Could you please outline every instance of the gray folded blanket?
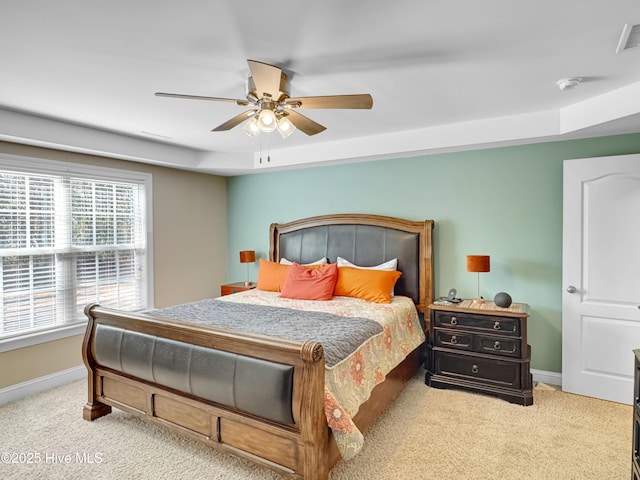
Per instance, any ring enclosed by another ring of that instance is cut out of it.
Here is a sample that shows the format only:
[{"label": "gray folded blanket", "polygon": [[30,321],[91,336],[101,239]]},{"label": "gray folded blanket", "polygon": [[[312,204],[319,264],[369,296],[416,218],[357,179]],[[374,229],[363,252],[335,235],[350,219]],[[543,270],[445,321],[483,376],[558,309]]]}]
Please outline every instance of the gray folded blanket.
[{"label": "gray folded blanket", "polygon": [[345,317],[323,312],[298,310],[278,307],[229,302],[211,299],[149,311],[150,315],[209,325],[232,330],[240,331],[303,342],[309,340],[316,341],[322,344],[325,352],[325,366],[332,367],[354,352],[367,340],[383,331],[381,324],[370,319],[359,317]]}]

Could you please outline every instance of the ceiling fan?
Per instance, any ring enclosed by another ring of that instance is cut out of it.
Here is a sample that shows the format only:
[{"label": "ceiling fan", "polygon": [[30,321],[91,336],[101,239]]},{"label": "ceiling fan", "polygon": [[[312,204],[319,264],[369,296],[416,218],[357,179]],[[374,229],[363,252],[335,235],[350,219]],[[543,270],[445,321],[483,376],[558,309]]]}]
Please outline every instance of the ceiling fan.
[{"label": "ceiling fan", "polygon": [[252,108],[237,115],[211,130],[214,131],[224,131],[229,130],[250,119],[243,129],[252,137],[264,132],[270,132],[277,129],[284,138],[290,135],[296,128],[308,135],[314,135],[324,131],[326,127],[295,111],[302,108],[341,109],[372,109],[373,98],[368,94],[298,97],[289,97],[289,81],[287,76],[279,67],[254,60],[247,60],[250,72],[246,82],[246,99],[237,99],[158,92],[154,95],[164,97],[229,102],[233,102],[240,106],[251,106]]}]

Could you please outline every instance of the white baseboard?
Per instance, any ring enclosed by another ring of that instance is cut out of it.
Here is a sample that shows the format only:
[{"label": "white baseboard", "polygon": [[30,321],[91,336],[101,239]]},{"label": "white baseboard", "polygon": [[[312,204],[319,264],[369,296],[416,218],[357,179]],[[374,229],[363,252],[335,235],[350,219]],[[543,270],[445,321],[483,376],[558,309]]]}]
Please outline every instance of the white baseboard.
[{"label": "white baseboard", "polygon": [[548,384],[560,386],[562,385],[562,374],[554,372],[531,369],[531,373],[533,378],[533,381],[537,381]]},{"label": "white baseboard", "polygon": [[41,377],[40,377],[7,387],[0,389],[0,404],[11,402],[39,392],[44,391],[63,384],[86,378],[87,370],[84,364]]}]

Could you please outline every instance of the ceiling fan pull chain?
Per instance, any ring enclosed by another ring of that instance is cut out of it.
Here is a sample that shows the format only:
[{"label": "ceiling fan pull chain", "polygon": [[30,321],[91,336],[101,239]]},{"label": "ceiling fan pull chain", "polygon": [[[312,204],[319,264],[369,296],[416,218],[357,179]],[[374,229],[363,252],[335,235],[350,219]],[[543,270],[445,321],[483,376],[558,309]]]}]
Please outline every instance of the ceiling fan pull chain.
[{"label": "ceiling fan pull chain", "polygon": [[270,163],[270,135],[268,135],[266,136],[267,148],[267,163]]}]

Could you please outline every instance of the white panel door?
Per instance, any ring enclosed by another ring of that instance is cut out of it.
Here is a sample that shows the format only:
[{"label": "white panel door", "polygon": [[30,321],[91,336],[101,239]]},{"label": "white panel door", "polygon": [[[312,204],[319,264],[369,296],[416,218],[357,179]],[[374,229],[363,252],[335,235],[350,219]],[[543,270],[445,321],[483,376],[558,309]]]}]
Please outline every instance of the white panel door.
[{"label": "white panel door", "polygon": [[640,348],[640,154],[624,156],[571,160],[564,161],[563,198],[563,232],[562,385],[564,391],[629,404],[633,402],[633,381],[634,359],[632,350]]}]

